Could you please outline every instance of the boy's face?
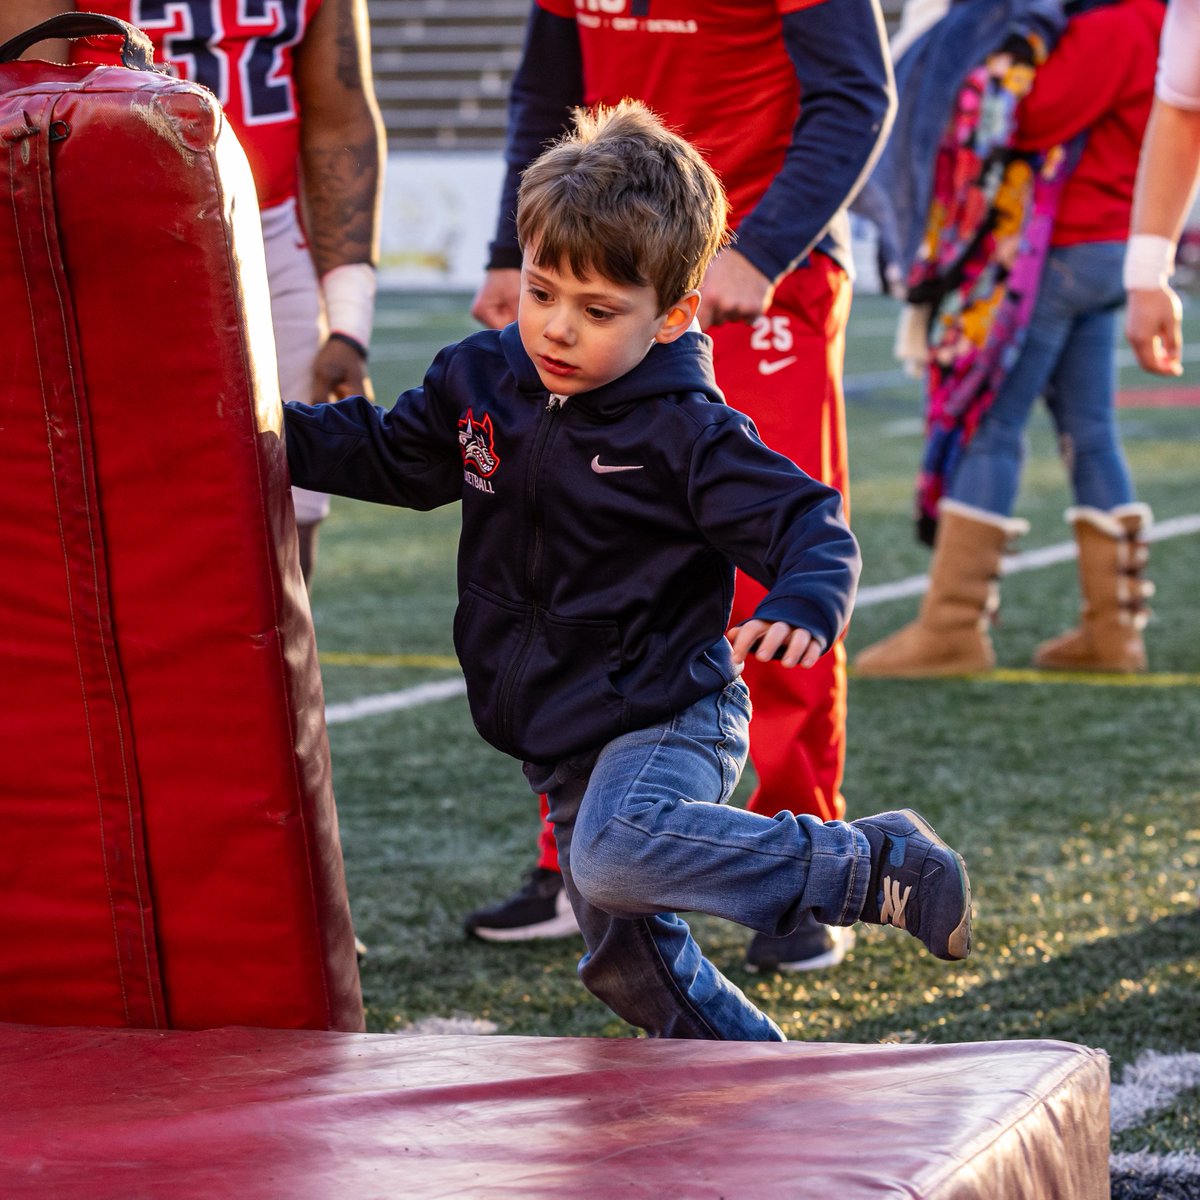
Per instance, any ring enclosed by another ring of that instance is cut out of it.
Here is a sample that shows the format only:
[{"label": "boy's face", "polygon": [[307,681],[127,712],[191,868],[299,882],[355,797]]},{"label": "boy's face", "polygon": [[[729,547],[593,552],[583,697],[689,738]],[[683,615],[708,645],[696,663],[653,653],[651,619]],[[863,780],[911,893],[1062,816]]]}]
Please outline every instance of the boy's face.
[{"label": "boy's face", "polygon": [[653,287],[617,283],[597,275],[578,278],[570,270],[535,264],[536,245],[525,249],[522,270],[522,284],[518,310],[518,328],[524,348],[534,363],[544,386],[553,393],[569,396],[593,390],[627,373],[640,362],[654,342],[671,342],[689,328],[700,296],[693,291],[661,313]]}]

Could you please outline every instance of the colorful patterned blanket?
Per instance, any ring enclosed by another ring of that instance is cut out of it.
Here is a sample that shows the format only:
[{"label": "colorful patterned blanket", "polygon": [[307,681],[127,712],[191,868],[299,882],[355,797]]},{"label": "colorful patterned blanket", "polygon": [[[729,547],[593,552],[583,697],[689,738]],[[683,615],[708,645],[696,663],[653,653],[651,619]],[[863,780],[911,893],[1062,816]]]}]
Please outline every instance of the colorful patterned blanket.
[{"label": "colorful patterned blanket", "polygon": [[926,443],[916,486],[915,510],[918,538],[932,546],[939,500],[1005,376],[1020,351],[1036,297],[1062,188],[1077,158],[1083,139],[1035,155],[1014,150],[1017,110],[1049,48],[1036,33],[1015,35],[969,73],[959,91],[936,153],[931,200],[924,237],[908,276],[909,303],[926,306],[930,314],[927,377]]}]

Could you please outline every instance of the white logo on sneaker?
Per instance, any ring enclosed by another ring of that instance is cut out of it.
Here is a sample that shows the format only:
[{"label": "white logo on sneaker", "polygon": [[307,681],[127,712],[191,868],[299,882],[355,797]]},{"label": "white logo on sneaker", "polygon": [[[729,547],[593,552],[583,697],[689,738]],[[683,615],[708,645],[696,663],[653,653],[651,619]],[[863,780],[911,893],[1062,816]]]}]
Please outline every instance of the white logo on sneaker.
[{"label": "white logo on sneaker", "polygon": [[885,876],[882,881],[883,900],[880,915],[880,924],[890,924],[901,929],[906,929],[905,908],[912,890],[911,886],[904,888],[903,894],[898,880]]},{"label": "white logo on sneaker", "polygon": [[591,461],[591,469],[596,473],[608,473],[637,470],[643,469],[643,465],[613,465],[601,464],[598,454]]},{"label": "white logo on sneaker", "polygon": [[761,374],[765,376],[772,375],[798,361],[797,356],[793,355],[771,362],[764,360],[759,360],[758,365],[758,369]]}]

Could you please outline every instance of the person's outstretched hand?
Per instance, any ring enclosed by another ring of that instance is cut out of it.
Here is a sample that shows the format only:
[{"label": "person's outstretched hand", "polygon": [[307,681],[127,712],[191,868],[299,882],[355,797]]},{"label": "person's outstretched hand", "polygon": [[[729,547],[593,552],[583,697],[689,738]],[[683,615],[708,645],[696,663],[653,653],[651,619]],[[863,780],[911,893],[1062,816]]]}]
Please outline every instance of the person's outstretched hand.
[{"label": "person's outstretched hand", "polygon": [[318,352],[313,364],[310,404],[321,404],[361,394],[373,403],[374,393],[366,368],[366,361],[355,348],[338,339],[328,339]]},{"label": "person's outstretched hand", "polygon": [[738,322],[751,323],[765,312],[770,305],[775,290],[773,281],[736,250],[728,248],[717,255],[709,267],[701,287],[701,301],[697,316],[702,330],[726,322]]},{"label": "person's outstretched hand", "polygon": [[471,315],[484,326],[491,328],[502,328],[516,320],[520,290],[520,271],[514,268],[494,268],[488,270],[471,306]]}]

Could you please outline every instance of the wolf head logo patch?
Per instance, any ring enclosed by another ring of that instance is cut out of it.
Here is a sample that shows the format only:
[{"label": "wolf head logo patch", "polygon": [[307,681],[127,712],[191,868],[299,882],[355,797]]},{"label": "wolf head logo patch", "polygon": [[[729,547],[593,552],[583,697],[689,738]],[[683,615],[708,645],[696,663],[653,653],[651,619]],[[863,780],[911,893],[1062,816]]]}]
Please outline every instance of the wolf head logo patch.
[{"label": "wolf head logo patch", "polygon": [[459,440],[465,468],[472,470],[480,477],[486,479],[494,474],[501,462],[495,449],[492,422],[489,414],[484,414],[481,419],[476,419],[469,408],[466,415],[459,423]]}]

